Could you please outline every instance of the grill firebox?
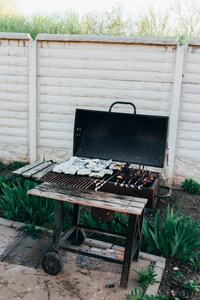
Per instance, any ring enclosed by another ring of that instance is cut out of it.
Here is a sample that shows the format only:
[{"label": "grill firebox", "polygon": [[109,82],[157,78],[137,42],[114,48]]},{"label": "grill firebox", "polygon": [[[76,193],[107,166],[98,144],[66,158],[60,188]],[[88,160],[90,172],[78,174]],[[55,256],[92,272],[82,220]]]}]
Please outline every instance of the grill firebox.
[{"label": "grill firebox", "polygon": [[[119,179],[118,177],[120,172],[115,170],[113,175],[106,175],[102,178],[92,178],[88,176],[84,176],[56,173],[51,171],[51,172],[47,174],[40,178],[40,182],[45,182],[54,183],[63,186],[86,190],[88,189],[92,190],[96,190],[118,194],[125,195],[141,197],[148,199],[147,207],[151,208],[155,206],[155,199],[157,194],[160,181],[160,174],[155,172],[150,172],[146,171],[146,178],[152,175],[153,179],[145,184],[138,180],[140,179],[139,174],[133,179],[127,176],[125,178]],[[140,170],[140,175],[142,174],[142,170]]]}]

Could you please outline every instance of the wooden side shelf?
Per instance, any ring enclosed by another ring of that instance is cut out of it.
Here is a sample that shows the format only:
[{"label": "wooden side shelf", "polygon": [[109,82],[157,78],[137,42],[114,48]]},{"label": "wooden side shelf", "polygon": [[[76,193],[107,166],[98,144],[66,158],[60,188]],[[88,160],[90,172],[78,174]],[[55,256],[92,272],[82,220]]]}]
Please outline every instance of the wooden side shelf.
[{"label": "wooden side shelf", "polygon": [[67,187],[63,187],[59,185],[50,183],[44,183],[29,191],[28,194],[30,194],[42,197],[51,198],[57,200],[64,201],[72,203],[80,204],[88,206],[101,208],[105,209],[112,210],[122,213],[126,213],[130,214],[141,215],[146,203],[147,203],[147,199],[129,196],[125,196],[121,195],[108,193],[104,192],[97,192],[90,190],[84,190],[73,188]]}]

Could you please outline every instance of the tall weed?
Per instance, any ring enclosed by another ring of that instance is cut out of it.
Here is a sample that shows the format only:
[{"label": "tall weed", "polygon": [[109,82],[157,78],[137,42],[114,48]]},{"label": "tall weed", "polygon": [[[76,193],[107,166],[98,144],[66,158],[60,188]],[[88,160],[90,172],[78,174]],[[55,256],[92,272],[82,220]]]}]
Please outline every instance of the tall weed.
[{"label": "tall weed", "polygon": [[190,217],[184,216],[179,216],[180,206],[175,215],[173,207],[170,209],[168,204],[167,213],[163,220],[162,225],[160,225],[160,211],[157,212],[154,224],[150,224],[148,221],[144,220],[143,230],[143,234],[147,245],[150,245],[149,250],[160,253],[166,257],[179,259],[184,261],[192,259],[198,256],[200,252],[196,250],[200,245],[200,229],[198,223],[194,223]]},{"label": "tall weed", "polygon": [[39,226],[48,223],[53,223],[54,208],[55,202],[53,201],[27,194],[28,190],[34,188],[37,184],[30,181],[26,181],[22,184],[17,179],[16,183],[12,183],[12,187],[2,182],[3,187],[2,190],[2,195],[0,198],[0,205],[3,209],[5,211],[4,216],[9,219],[17,221],[21,221],[23,222],[27,221],[34,224]]}]

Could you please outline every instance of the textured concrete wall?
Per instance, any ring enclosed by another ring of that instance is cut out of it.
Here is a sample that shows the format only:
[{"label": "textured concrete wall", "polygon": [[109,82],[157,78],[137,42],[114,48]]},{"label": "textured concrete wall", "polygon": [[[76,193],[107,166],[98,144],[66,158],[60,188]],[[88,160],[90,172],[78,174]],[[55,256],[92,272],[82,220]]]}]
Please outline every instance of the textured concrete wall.
[{"label": "textured concrete wall", "polygon": [[[72,155],[74,117],[76,108],[82,108],[107,111],[112,103],[116,101],[120,101],[124,102],[129,101],[133,102],[137,108],[137,113],[142,114],[169,116],[170,112],[170,105],[174,76],[174,67],[176,51],[176,44],[173,39],[173,43],[168,45],[169,40],[162,41],[165,45],[160,44],[161,41],[156,39],[149,41],[149,44],[144,43],[145,39],[132,39],[123,38],[119,39],[106,37],[78,37],[80,42],[74,41],[73,36],[66,40],[64,36],[50,35],[39,35],[37,39],[38,99],[38,153],[42,158],[45,153],[46,158],[61,161],[65,160]],[[131,112],[131,106],[116,106],[115,111],[124,112]]]},{"label": "textured concrete wall", "polygon": [[[114,101],[132,102],[136,105],[138,114],[169,116],[168,157],[163,171],[171,183],[179,184],[186,178],[192,178],[200,182],[200,117],[200,41],[190,41],[188,45],[179,47],[174,39],[163,39],[70,35],[47,35],[39,34],[35,42],[26,34],[16,34],[0,33],[0,158],[5,161],[14,160],[35,160],[39,158],[52,159],[59,162],[66,160],[72,155],[74,118],[76,108],[82,108],[107,111]],[[119,112],[131,112],[133,108],[123,105],[119,105],[112,109]]]},{"label": "textured concrete wall", "polygon": [[29,140],[28,127],[28,121],[29,117],[28,112],[28,97],[29,75],[29,47],[30,35],[25,34],[0,33],[0,159],[4,161],[15,160],[28,159],[29,155],[28,140]]}]

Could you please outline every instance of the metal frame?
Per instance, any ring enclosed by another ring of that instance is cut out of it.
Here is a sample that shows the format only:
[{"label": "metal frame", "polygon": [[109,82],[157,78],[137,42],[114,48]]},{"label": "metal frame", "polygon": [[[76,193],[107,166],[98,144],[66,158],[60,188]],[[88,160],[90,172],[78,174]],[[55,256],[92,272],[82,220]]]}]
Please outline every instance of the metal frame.
[{"label": "metal frame", "polygon": [[[129,218],[126,235],[120,234],[106,230],[84,226],[80,224],[79,225],[80,208],[79,204],[74,203],[73,216],[72,227],[65,235],[62,239],[66,239],[77,229],[83,229],[87,231],[96,232],[103,235],[107,235],[114,236],[119,238],[126,239],[124,257],[123,261],[94,254],[79,250],[74,248],[68,247],[64,247],[69,251],[75,252],[81,254],[93,257],[98,258],[111,262],[115,263],[122,264],[122,270],[120,286],[123,288],[127,288],[129,277],[131,261],[137,261],[139,256],[140,247],[142,235],[142,229],[144,214],[144,209],[141,215],[129,214]],[[61,232],[63,220],[63,201],[57,200],[55,202],[54,231],[53,242],[52,250],[57,253],[59,252],[59,248],[61,245]]]}]

